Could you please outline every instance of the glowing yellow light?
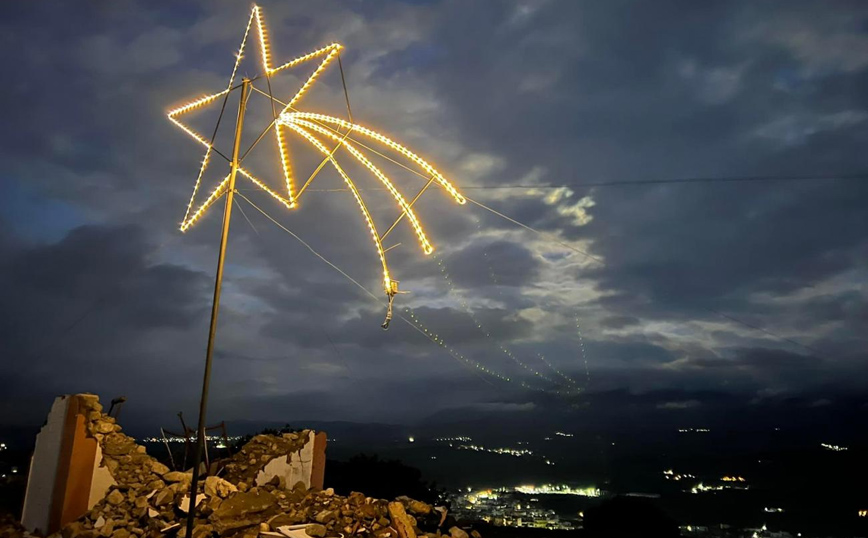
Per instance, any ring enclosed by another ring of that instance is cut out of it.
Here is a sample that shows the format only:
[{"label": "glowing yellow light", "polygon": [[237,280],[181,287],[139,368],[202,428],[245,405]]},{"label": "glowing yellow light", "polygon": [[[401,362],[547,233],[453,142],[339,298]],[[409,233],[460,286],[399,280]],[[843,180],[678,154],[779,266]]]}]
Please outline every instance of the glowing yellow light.
[{"label": "glowing yellow light", "polygon": [[[235,60],[226,90],[203,97],[168,111],[168,119],[206,148],[189,203],[180,227],[185,232],[205,211],[214,202],[210,198],[194,211],[193,209],[203,176],[210,163],[213,149],[210,141],[190,127],[179,120],[180,116],[212,103],[232,90],[254,19],[259,36],[261,61],[267,76],[288,68],[296,66],[324,55],[324,60],[293,97],[289,103],[297,103],[341,49],[341,45],[334,43],[287,62],[277,68],[272,68],[270,62],[270,48],[261,8],[254,6],[249,17],[241,44],[235,56]],[[242,174],[288,208],[295,208],[291,165],[283,134],[280,128],[275,126],[275,137],[280,155],[286,189],[286,197],[282,196],[244,170],[238,169]]]},{"label": "glowing yellow light", "polygon": [[248,171],[242,167],[238,166],[238,172],[248,179],[257,186],[273,197],[275,199],[290,209],[294,208],[295,204],[290,202],[271,189],[260,180],[255,177]]},{"label": "glowing yellow light", "polygon": [[305,120],[297,120],[292,123],[305,126],[308,129],[318,132],[340,142],[355,158],[372,172],[384,185],[396,200],[406,215],[416,233],[425,254],[431,254],[434,250],[427,238],[413,210],[407,203],[403,196],[399,193],[387,176],[378,168],[374,165],[352,144],[346,140],[344,140],[335,133],[316,124]]},{"label": "glowing yellow light", "polygon": [[[271,67],[271,53],[267,30],[261,8],[255,5],[252,16],[256,16],[260,44],[261,62],[267,77],[285,69],[290,68],[321,56],[327,56],[280,113],[287,111],[300,100],[316,79],[339,52],[342,47],[340,44],[334,43],[305,55],[287,62],[276,68]],[[287,147],[281,127],[279,125],[274,128],[276,141],[281,161],[290,205],[294,207],[295,195],[292,178],[292,169]]]},{"label": "glowing yellow light", "polygon": [[184,220],[181,226],[181,231],[183,232],[199,219],[204,212],[222,195],[228,184],[229,180],[228,174],[215,189],[211,194],[194,213]]},{"label": "glowing yellow light", "polygon": [[335,150],[330,152],[315,134],[338,140],[355,159],[369,170],[389,191],[413,228],[425,254],[430,254],[434,249],[412,207],[385,174],[376,166],[351,142],[336,135],[331,127],[324,128],[323,123],[343,127],[379,142],[409,159],[435,180],[461,204],[467,202],[453,185],[426,161],[402,145],[379,133],[334,117],[298,111],[295,107],[338,56],[343,45],[332,43],[274,67],[272,63],[272,53],[262,9],[254,4],[248,20],[240,46],[234,57],[234,64],[226,88],[219,92],[204,96],[168,111],[168,119],[206,149],[180,229],[184,231],[197,222],[227,189],[230,175],[224,178],[202,203],[195,207],[203,177],[211,162],[214,152],[223,155],[212,146],[212,141],[181,121],[183,115],[227,98],[229,93],[238,87],[235,82],[253,26],[258,34],[260,59],[264,77],[268,78],[290,68],[316,60],[320,63],[290,99],[284,103],[270,96],[272,107],[276,101],[282,105],[275,111],[274,134],[283,172],[286,191],[284,196],[241,166],[241,161],[229,163],[242,176],[290,210],[298,205],[285,129],[297,133],[324,155],[342,178],[355,198],[371,233],[383,270],[383,283],[390,300],[397,291],[397,281],[391,280],[381,238],[377,232],[373,219],[355,184],[340,165],[334,155]]},{"label": "glowing yellow light", "polygon": [[354,183],[344,171],[331,154],[330,150],[324,146],[321,142],[299,126],[290,123],[288,126],[303,137],[314,146],[322,153],[329,158],[330,162],[343,179],[353,194],[361,210],[373,239],[383,269],[384,287],[388,295],[391,289],[391,280],[388,269],[385,256],[379,236],[372,218]]},{"label": "glowing yellow light", "polygon": [[181,231],[185,231],[213,202],[210,198],[194,212],[195,217],[191,220],[190,213],[204,173],[208,166],[212,149],[211,143],[192,129],[180,122],[176,117],[210,103],[231,91],[243,53],[253,18],[253,13],[251,13],[245,31],[228,84],[226,89],[219,93],[204,97],[168,112],[169,119],[196,140],[206,146],[206,152],[203,159],[185,215],[180,227]]},{"label": "glowing yellow light", "polygon": [[293,119],[306,119],[333,124],[362,134],[387,146],[408,158],[417,164],[430,175],[436,178],[439,183],[448,191],[459,204],[465,204],[466,200],[449,181],[444,178],[436,169],[420,157],[402,145],[381,134],[360,125],[351,123],[336,117],[316,113],[298,112],[285,113],[281,114],[280,121],[286,124],[293,123]]}]

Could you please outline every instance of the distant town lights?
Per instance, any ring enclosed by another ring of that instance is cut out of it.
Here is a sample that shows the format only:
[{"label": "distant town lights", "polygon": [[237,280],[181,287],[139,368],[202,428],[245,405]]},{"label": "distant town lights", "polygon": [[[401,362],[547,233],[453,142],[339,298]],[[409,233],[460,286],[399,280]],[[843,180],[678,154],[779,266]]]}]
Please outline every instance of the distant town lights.
[{"label": "distant town lights", "polygon": [[663,471],[664,478],[668,480],[679,481],[689,478],[695,478],[695,476],[691,474],[683,473],[677,473],[671,469]]},{"label": "distant town lights", "polygon": [[589,497],[599,497],[601,493],[600,489],[594,487],[574,488],[570,486],[561,484],[561,485],[544,484],[539,486],[527,485],[516,486],[514,489],[516,492],[528,494],[546,494],[571,495]]}]

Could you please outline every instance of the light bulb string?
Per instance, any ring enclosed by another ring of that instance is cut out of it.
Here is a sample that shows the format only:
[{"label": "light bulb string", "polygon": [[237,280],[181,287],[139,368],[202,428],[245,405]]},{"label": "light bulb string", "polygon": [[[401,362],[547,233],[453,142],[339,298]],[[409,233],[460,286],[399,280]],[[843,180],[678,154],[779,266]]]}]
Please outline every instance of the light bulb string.
[{"label": "light bulb string", "polygon": [[[449,346],[442,337],[424,327],[416,314],[410,308],[404,308],[412,318],[410,320],[399,312],[396,316],[415,330],[445,350],[453,358],[465,365],[473,367],[473,372],[477,375],[481,372],[501,381],[517,384],[525,389],[562,396],[574,395],[575,392],[540,388],[522,381],[516,381],[476,361],[469,359]],[[302,238],[278,221],[241,192],[236,190],[236,194],[249,204],[277,227],[298,241],[313,255],[336,271],[375,301],[379,303],[381,299],[362,284],[337,265],[321,254]]]},{"label": "light bulb string", "polygon": [[[471,319],[479,331],[487,337],[490,342],[494,342],[490,332],[485,328],[461,293],[459,293],[450,276],[445,262],[441,256],[435,254],[439,269],[451,292],[458,298],[459,302]],[[493,344],[512,361],[525,370],[537,377],[557,386],[568,388],[565,384],[545,375],[517,358],[513,352],[500,342]]]},{"label": "light bulb string", "polygon": [[[491,260],[486,249],[483,247],[483,255],[487,268],[489,280],[494,286],[502,302],[505,298],[496,274],[492,265]],[[553,372],[573,386],[579,387],[576,381],[562,372],[549,361],[540,352],[535,355]],[[478,233],[482,231],[481,225],[481,221],[478,216],[474,215],[473,217],[475,221]]]}]

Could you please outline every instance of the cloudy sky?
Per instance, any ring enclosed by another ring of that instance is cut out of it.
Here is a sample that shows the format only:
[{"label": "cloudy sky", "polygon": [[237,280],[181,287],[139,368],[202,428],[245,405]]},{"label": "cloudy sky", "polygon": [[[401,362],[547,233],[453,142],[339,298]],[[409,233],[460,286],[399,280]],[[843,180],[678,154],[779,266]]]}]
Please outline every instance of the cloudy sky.
[{"label": "cloudy sky", "polygon": [[[407,292],[396,299],[396,310],[439,335],[452,354],[399,319],[384,333],[379,264],[363,221],[335,171],[325,167],[292,213],[244,184],[242,193],[371,291],[373,300],[242,200],[233,217],[213,379],[210,417],[411,422],[446,409],[518,409],[575,404],[576,397],[551,394],[568,389],[667,394],[656,406],[674,410],[703,405],[696,393],[724,394],[750,402],[785,395],[828,400],[865,393],[868,235],[868,118],[868,6],[858,2],[792,2],[364,1],[264,2],[275,62],[281,63],[337,40],[355,120],[399,139],[435,164],[470,197],[541,232],[535,234],[473,204],[458,206],[438,187],[423,195],[417,209],[437,252],[424,257],[405,221],[386,242],[391,270]],[[251,6],[248,2],[3,2],[0,33],[9,75],[0,88],[5,127],[0,134],[0,271],[5,296],[0,303],[0,418],[8,425],[38,424],[54,394],[82,391],[129,398],[129,407],[170,424],[179,409],[194,415],[203,366],[222,204],[184,235],[177,231],[202,157],[201,147],[165,119],[167,109],[225,87]],[[341,116],[345,106],[339,70],[331,66],[299,107]],[[371,176],[349,164],[382,232],[398,213]],[[267,137],[246,161],[271,186],[282,182],[273,139]],[[294,138],[289,142],[298,177],[306,178],[320,160]],[[305,66],[275,81],[275,95],[286,100],[313,69]],[[420,178],[378,160],[408,198],[419,191]],[[271,108],[258,94],[249,102],[248,144]],[[217,146],[227,154],[237,104],[230,99]],[[258,52],[251,47],[240,67],[242,75],[258,75]],[[190,119],[204,132],[214,125],[218,106]],[[217,159],[202,188],[210,190],[227,170]],[[754,181],[666,182],[686,178],[760,178]],[[510,379],[508,383],[476,369],[476,365]]]}]

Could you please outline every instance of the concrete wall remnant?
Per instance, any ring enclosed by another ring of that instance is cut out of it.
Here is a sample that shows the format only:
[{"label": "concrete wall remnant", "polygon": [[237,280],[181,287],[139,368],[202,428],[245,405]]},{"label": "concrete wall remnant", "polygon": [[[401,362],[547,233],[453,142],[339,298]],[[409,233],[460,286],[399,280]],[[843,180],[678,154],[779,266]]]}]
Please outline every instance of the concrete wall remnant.
[{"label": "concrete wall remnant", "polygon": [[106,490],[115,483],[107,469],[101,466],[101,451],[96,439],[87,432],[88,421],[87,414],[99,405],[97,396],[88,394],[63,395],[55,399],[45,424],[38,434],[30,468],[21,523],[28,531],[48,534],[56,531],[88,510],[105,495]]},{"label": "concrete wall remnant", "polygon": [[255,482],[260,487],[276,477],[286,488],[292,488],[301,481],[305,488],[323,489],[326,433],[322,432],[318,434],[312,431],[306,431],[299,434],[299,438],[305,440],[305,444],[297,451],[275,457],[267,462],[256,476]]}]

